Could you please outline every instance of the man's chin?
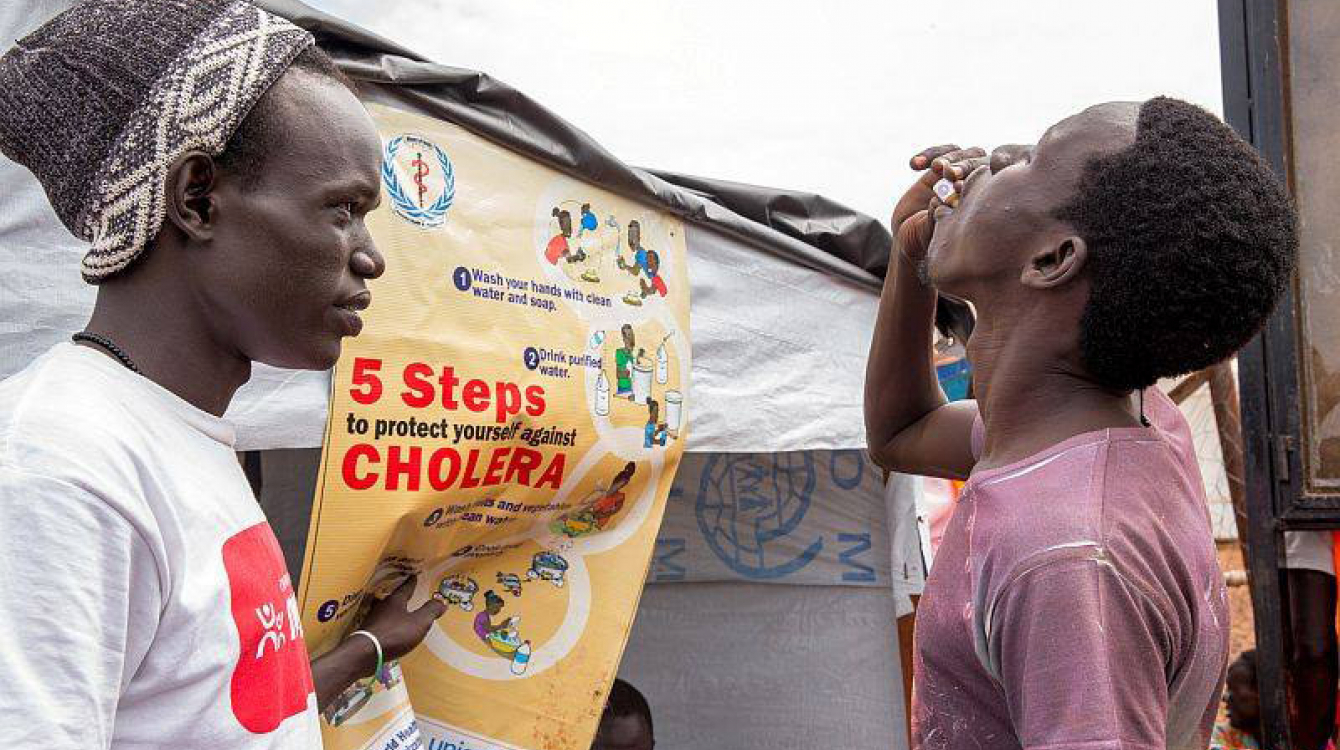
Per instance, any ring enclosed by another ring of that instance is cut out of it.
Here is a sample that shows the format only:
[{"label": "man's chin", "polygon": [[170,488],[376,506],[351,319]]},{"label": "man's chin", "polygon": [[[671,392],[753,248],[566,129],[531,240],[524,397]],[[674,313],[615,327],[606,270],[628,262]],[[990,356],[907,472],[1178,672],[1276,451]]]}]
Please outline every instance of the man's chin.
[{"label": "man's chin", "polygon": [[928,254],[926,258],[917,264],[916,271],[918,279],[924,286],[937,292],[961,300],[967,299],[963,293],[966,279],[959,273],[960,269],[953,263],[946,263],[944,257],[936,254]]},{"label": "man's chin", "polygon": [[332,342],[327,343],[319,349],[313,352],[310,365],[302,369],[317,370],[325,370],[333,368],[338,361],[342,352],[343,338],[337,338]]},{"label": "man's chin", "polygon": [[270,356],[259,358],[254,361],[280,369],[322,371],[332,368],[338,361],[341,351],[342,339],[336,339],[331,342],[322,342],[304,347],[294,346]]}]

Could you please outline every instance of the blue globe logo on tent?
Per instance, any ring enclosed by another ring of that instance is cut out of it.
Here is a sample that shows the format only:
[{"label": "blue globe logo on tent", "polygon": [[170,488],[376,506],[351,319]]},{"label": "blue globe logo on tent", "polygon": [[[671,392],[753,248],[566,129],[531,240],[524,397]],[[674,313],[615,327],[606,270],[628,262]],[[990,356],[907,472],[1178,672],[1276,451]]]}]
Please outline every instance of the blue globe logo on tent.
[{"label": "blue globe logo on tent", "polygon": [[382,168],[382,179],[393,210],[397,215],[420,227],[431,228],[442,226],[455,197],[455,178],[453,166],[445,151],[429,140],[419,136],[406,134],[393,137],[385,146]]},{"label": "blue globe logo on tent", "polygon": [[751,579],[773,579],[782,578],[804,568],[821,553],[823,545],[822,537],[800,538],[800,527],[809,508],[817,482],[813,456],[808,452],[765,455],[719,454],[711,456],[703,470],[695,509],[699,527],[704,539],[719,558],[736,573]]}]

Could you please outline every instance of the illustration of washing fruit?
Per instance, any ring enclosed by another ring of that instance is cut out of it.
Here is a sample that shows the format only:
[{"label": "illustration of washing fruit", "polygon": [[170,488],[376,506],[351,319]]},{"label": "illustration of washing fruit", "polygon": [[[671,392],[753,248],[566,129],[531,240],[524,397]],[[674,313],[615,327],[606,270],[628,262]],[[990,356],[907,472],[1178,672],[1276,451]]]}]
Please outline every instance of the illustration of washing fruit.
[{"label": "illustration of washing fruit", "polygon": [[455,605],[467,613],[473,609],[473,599],[479,588],[477,582],[465,576],[453,575],[443,578],[433,596],[448,606]]},{"label": "illustration of washing fruit", "polygon": [[520,576],[516,574],[506,574],[499,571],[496,575],[497,582],[502,586],[504,590],[510,593],[515,597],[521,596],[522,592],[522,580]]}]

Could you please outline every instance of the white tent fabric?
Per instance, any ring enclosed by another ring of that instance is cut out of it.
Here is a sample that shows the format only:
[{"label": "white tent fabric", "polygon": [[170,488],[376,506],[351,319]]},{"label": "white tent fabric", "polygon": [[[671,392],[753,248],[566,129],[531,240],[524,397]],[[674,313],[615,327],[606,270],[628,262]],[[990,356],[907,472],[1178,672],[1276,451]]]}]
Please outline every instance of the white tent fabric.
[{"label": "white tent fabric", "polygon": [[713,583],[651,584],[645,588],[636,622],[621,663],[620,674],[645,694],[653,712],[658,747],[736,750],[775,750],[780,748],[907,749],[896,629],[889,628],[895,613],[890,598],[881,589],[723,582]]},{"label": "white tent fabric", "polygon": [[[26,169],[0,156],[0,192],[4,197],[4,210],[0,212],[0,266],[6,271],[0,275],[0,378],[6,377],[27,364],[56,342],[64,339],[84,325],[92,308],[95,290],[79,281],[78,266],[86,246],[62,227],[39,184]],[[0,4],[0,50],[6,50],[18,39],[49,18],[73,4],[73,0],[32,0]]]},{"label": "white tent fabric", "polygon": [[731,241],[712,229],[690,224],[687,234],[690,251],[691,315],[694,355],[692,395],[696,403],[687,450],[751,452],[856,449],[865,447],[862,399],[866,357],[879,298],[874,293]]},{"label": "white tent fabric", "polygon": [[24,0],[24,2],[10,2],[0,5],[0,49],[6,49],[24,35],[61,11],[73,5],[75,0]]}]

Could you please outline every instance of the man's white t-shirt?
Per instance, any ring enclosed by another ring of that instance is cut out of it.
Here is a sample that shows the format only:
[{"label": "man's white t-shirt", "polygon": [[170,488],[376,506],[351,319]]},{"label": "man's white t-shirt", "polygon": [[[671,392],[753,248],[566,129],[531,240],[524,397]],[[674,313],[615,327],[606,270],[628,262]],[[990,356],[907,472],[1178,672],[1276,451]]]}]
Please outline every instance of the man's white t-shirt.
[{"label": "man's white t-shirt", "polygon": [[214,749],[319,748],[321,742],[310,668],[290,579],[281,552],[235,458],[232,428],[95,350],[62,343],[0,385],[0,682],[0,733],[8,747]]}]

